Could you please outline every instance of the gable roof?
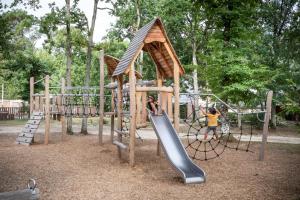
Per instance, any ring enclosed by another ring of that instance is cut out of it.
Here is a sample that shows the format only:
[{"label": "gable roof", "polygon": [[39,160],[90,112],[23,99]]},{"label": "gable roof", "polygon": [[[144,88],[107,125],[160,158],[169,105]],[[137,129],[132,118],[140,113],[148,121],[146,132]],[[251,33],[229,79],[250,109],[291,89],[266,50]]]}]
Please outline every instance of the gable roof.
[{"label": "gable roof", "polygon": [[[122,58],[118,64],[112,76],[117,76],[126,73],[132,62],[133,62],[137,55],[141,50],[141,48],[150,54],[156,65],[157,65],[158,69],[162,74],[165,78],[173,77],[173,61],[172,57],[174,57],[180,69],[179,71],[181,75],[185,72],[168,38],[161,21],[158,17],[148,23],[137,32],[128,47]],[[164,38],[164,42],[167,44],[173,55],[169,55],[168,51],[163,46],[162,48],[161,42],[153,40],[153,41],[145,44],[145,39],[149,36],[151,31],[157,31],[153,34],[160,34]],[[160,49],[156,48],[159,45]],[[156,28],[156,30],[153,29]]]},{"label": "gable roof", "polygon": [[[104,55],[104,61],[107,66],[108,74],[108,75],[110,78],[113,74],[119,62],[120,62],[119,59],[116,58],[112,56],[108,55]],[[142,75],[139,72],[135,71],[136,77],[138,79],[142,79]]]},{"label": "gable roof", "polygon": [[106,63],[108,72],[108,76],[112,76],[112,75],[116,68],[119,62],[119,59],[116,58],[112,56],[108,55],[104,55],[104,62]]}]

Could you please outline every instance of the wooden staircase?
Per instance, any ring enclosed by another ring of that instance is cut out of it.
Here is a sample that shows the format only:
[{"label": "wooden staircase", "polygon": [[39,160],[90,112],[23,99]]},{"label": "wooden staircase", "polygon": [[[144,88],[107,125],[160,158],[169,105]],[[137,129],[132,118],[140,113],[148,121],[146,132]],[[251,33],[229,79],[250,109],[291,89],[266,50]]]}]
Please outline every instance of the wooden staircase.
[{"label": "wooden staircase", "polygon": [[29,145],[33,143],[34,134],[35,134],[38,128],[40,123],[43,118],[44,114],[43,112],[33,112],[30,118],[27,122],[24,128],[17,138],[16,141],[17,144]]}]

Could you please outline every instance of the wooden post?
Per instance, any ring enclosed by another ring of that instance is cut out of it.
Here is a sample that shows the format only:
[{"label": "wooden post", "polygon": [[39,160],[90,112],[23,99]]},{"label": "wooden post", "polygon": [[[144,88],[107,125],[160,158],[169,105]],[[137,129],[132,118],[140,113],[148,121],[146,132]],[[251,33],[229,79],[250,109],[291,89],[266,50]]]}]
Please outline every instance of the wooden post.
[{"label": "wooden post", "polygon": [[34,106],[34,96],[33,98],[34,90],[34,77],[30,77],[30,113],[29,113],[31,117],[32,112],[33,114]]},{"label": "wooden post", "polygon": [[[117,81],[118,85],[117,92],[117,117],[118,115],[117,123],[117,127],[120,132],[122,129],[122,118],[123,100],[123,91],[122,93],[123,85],[123,77],[121,76],[119,76]],[[118,155],[120,159],[122,157],[121,150],[121,149],[118,145]],[[118,142],[122,142],[122,136],[118,131]]]},{"label": "wooden post", "polygon": [[[34,98],[34,102],[35,106],[34,107],[34,111],[39,111],[44,112],[43,109],[43,103],[40,102],[43,101],[43,97],[41,96],[35,96]],[[39,109],[42,108],[42,110]]]},{"label": "wooden post", "polygon": [[239,108],[238,111],[238,115],[237,113],[238,123],[238,128],[241,128],[242,124],[242,117],[240,113],[239,112]]},{"label": "wooden post", "polygon": [[103,143],[103,134],[104,116],[104,50],[100,50],[100,55],[99,59],[100,63],[100,82],[99,87],[100,92],[99,105],[99,140],[99,144],[102,145]]},{"label": "wooden post", "polygon": [[[112,114],[111,117],[111,138],[110,136],[111,143],[113,143],[114,133],[114,128],[115,114]],[[114,94],[114,90],[111,90],[111,112],[115,113],[115,105],[114,100],[115,96]],[[115,82],[114,81],[113,77],[112,79],[111,77],[111,83]]]},{"label": "wooden post", "polygon": [[172,98],[172,93],[167,93],[167,96],[168,100],[167,98],[168,104],[167,102],[168,106],[168,115],[170,119],[173,119],[173,113]]},{"label": "wooden post", "polygon": [[[156,66],[156,70],[157,82],[157,87],[162,87],[163,78],[158,69],[158,66]],[[159,106],[158,111],[160,114],[162,111],[162,92],[159,92],[158,95],[158,102]],[[157,156],[160,156],[161,154],[160,142],[158,138],[157,139]]]},{"label": "wooden post", "polygon": [[136,99],[135,95],[136,79],[135,75],[134,62],[132,62],[130,66],[129,76],[130,92],[130,134],[129,153],[130,166],[133,167],[135,163],[135,142],[136,124]]},{"label": "wooden post", "polygon": [[50,124],[50,106],[49,89],[49,75],[46,75],[45,82],[45,137],[44,144],[46,144],[47,145],[49,140]]},{"label": "wooden post", "polygon": [[178,133],[179,130],[179,92],[180,88],[179,77],[179,65],[176,58],[175,57],[169,46],[165,41],[163,44],[171,58],[172,58],[174,65],[174,75],[173,73],[174,79],[174,127]]},{"label": "wooden post", "polygon": [[174,127],[177,132],[179,132],[179,87],[180,89],[179,80],[179,67],[177,62],[174,62]]},{"label": "wooden post", "polygon": [[147,92],[142,92],[142,122],[143,124],[146,123],[147,119],[147,109],[146,111],[147,105]]},{"label": "wooden post", "polygon": [[167,94],[169,93],[165,92],[161,92],[161,103],[162,111],[163,109],[166,113],[167,111],[167,104],[168,100],[167,102],[168,98],[167,100]]},{"label": "wooden post", "polygon": [[266,111],[264,119],[263,133],[262,138],[262,142],[259,155],[259,159],[260,161],[264,160],[265,147],[267,142],[267,138],[268,132],[269,123],[271,115],[271,111],[272,101],[273,91],[269,91],[267,94]]},{"label": "wooden post", "polygon": [[61,118],[62,134],[62,138],[61,138],[63,142],[63,138],[67,131],[66,128],[65,112],[66,107],[65,106],[65,101],[64,97],[65,91],[65,80],[63,77],[61,80],[61,106],[60,110]]},{"label": "wooden post", "polygon": [[142,101],[141,100],[142,96],[142,92],[136,92],[136,110],[137,108],[136,113],[137,113],[136,116],[136,124],[142,124],[141,115],[141,105]]}]

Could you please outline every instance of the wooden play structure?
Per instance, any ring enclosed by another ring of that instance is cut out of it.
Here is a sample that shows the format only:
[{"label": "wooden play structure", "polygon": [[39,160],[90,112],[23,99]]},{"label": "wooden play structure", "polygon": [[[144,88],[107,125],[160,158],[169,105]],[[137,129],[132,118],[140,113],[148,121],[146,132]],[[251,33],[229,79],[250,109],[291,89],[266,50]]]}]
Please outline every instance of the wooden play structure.
[{"label": "wooden play structure", "polygon": [[[110,117],[110,142],[117,146],[119,159],[123,158],[122,153],[128,152],[129,162],[132,167],[135,163],[135,147],[137,130],[145,127],[149,124],[147,120],[150,115],[154,119],[160,118],[148,114],[147,108],[147,98],[149,94],[156,93],[158,98],[158,113],[167,116],[167,120],[163,118],[159,120],[169,121],[169,128],[172,132],[177,134],[179,130],[179,111],[180,89],[179,78],[185,72],[167,36],[166,32],[160,19],[156,18],[140,29],[130,43],[128,48],[120,60],[110,55],[105,55],[103,50],[100,51],[99,62],[100,60],[100,75],[99,86],[95,87],[84,87],[80,86],[66,87],[64,78],[57,86],[50,86],[51,77],[47,75],[42,79],[35,82],[33,76],[30,80],[30,108],[31,118],[18,138],[16,143],[23,144],[32,144],[35,133],[41,120],[45,118],[45,138],[44,143],[48,144],[50,129],[50,117],[61,120],[62,134],[62,139],[66,132],[66,118],[71,117],[99,117],[99,128],[98,132],[99,140],[99,145],[103,144],[103,134],[104,118]],[[156,80],[143,80],[143,76],[135,70],[137,66],[136,61],[142,51],[148,54],[152,59],[155,66],[156,76]],[[264,148],[267,138],[268,125],[270,114],[271,98],[269,93],[268,98],[268,103],[264,126],[263,141],[260,158],[262,161],[264,152]],[[45,90],[39,93],[34,93],[34,85],[44,80]],[[160,155],[160,142],[158,139],[157,146],[157,154]],[[164,85],[166,79],[173,83],[168,86]],[[109,78],[109,83],[105,85],[105,77]],[[78,103],[78,98],[82,102],[88,101],[88,103]],[[105,63],[107,67],[107,75],[105,75]],[[51,92],[50,89],[56,89],[56,93]],[[199,103],[199,96],[197,96],[197,103]],[[192,112],[190,107],[187,113]],[[216,154],[217,158],[221,154]],[[222,146],[226,147],[226,143]],[[79,89],[80,91],[74,92]]]},{"label": "wooden play structure", "polygon": [[[112,75],[113,80],[117,81],[117,115],[118,117],[116,130],[118,135],[117,140],[115,143],[118,147],[119,157],[121,157],[122,148],[129,151],[129,161],[131,166],[134,166],[135,160],[135,137],[136,129],[144,123],[146,118],[146,100],[148,92],[158,92],[159,103],[161,106],[161,110],[165,110],[173,119],[174,126],[177,131],[179,128],[179,91],[180,87],[179,82],[179,76],[183,74],[184,70],[168,38],[162,23],[158,18],[153,20],[139,30],[131,41],[127,50],[117,65]],[[157,76],[153,86],[149,86],[138,83],[135,71],[135,62],[141,51],[148,53],[155,63],[156,72]],[[126,114],[130,116],[130,123],[129,134],[130,138],[128,147],[122,143],[122,116]],[[124,91],[123,86],[124,76],[128,76],[129,83],[128,88],[130,102],[129,105],[129,113],[123,113],[123,95]],[[163,79],[173,79],[173,87],[167,87],[163,85]]]}]

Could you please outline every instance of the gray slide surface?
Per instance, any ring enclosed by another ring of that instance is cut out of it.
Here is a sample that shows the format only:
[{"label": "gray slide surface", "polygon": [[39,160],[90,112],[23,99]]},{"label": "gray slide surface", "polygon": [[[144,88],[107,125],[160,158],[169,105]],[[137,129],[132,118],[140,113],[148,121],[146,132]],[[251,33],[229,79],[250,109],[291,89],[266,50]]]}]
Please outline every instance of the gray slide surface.
[{"label": "gray slide surface", "polygon": [[161,143],[165,153],[168,159],[174,168],[179,172],[183,179],[185,183],[201,183],[205,182],[205,172],[199,167],[192,162],[187,153],[179,138],[177,133],[169,119],[166,113],[163,111],[162,115],[155,115],[151,112],[149,112],[149,117],[154,129],[157,136]]}]

